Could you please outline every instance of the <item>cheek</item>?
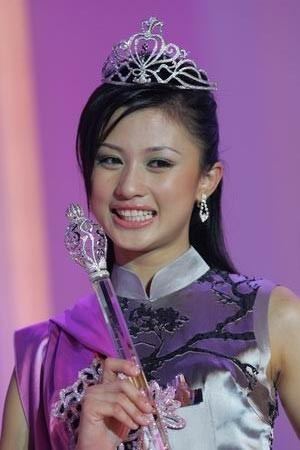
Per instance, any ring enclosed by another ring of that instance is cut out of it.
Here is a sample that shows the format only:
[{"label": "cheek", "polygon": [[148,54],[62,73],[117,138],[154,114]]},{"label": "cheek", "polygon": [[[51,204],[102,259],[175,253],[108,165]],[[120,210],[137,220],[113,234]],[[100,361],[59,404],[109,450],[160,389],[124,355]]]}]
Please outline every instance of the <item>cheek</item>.
[{"label": "cheek", "polygon": [[103,199],[107,196],[108,184],[98,171],[95,171],[97,172],[93,174],[91,181],[91,188],[92,194],[91,192],[91,197],[95,200],[103,198]]},{"label": "cheek", "polygon": [[91,187],[91,193],[90,202],[91,210],[97,219],[102,221],[102,217],[98,216],[107,208],[108,197],[109,199],[109,194],[107,191],[108,186],[99,179],[99,177],[94,177],[92,178]]},{"label": "cheek", "polygon": [[199,181],[199,172],[191,169],[187,170],[178,172],[164,180],[163,182],[156,185],[156,191],[162,200],[170,201],[174,206],[177,202],[185,202],[188,204],[192,204],[195,202],[198,189]]}]

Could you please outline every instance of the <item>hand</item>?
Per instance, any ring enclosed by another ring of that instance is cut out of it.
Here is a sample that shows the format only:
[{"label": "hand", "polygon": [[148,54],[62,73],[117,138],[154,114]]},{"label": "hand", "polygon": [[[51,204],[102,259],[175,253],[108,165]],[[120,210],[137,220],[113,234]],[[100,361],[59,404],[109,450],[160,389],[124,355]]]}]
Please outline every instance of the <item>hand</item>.
[{"label": "hand", "polygon": [[78,439],[76,450],[113,450],[125,439],[130,429],[136,430],[140,426],[144,426],[148,424],[147,414],[152,413],[152,408],[145,395],[141,392],[127,379],[120,379],[117,373],[122,373],[129,377],[133,377],[139,375],[139,370],[134,363],[125,360],[113,358],[106,358],[103,364],[103,380],[101,384],[88,387],[86,390],[82,405]]}]

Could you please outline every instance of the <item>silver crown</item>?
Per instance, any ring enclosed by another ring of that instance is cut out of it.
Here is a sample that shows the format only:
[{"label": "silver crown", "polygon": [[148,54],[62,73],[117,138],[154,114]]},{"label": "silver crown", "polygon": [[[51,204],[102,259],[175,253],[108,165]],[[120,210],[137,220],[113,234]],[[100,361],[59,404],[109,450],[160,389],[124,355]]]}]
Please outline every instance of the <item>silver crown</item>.
[{"label": "silver crown", "polygon": [[142,32],[132,35],[128,40],[124,40],[114,46],[112,52],[107,59],[102,69],[102,81],[111,84],[126,85],[137,84],[146,85],[150,83],[168,84],[183,89],[191,89],[216,90],[216,83],[208,81],[208,76],[204,70],[197,67],[196,63],[192,60],[187,58],[187,52],[176,45],[172,43],[166,44],[161,34],[162,32],[163,22],[153,17],[148,20],[142,22]]}]

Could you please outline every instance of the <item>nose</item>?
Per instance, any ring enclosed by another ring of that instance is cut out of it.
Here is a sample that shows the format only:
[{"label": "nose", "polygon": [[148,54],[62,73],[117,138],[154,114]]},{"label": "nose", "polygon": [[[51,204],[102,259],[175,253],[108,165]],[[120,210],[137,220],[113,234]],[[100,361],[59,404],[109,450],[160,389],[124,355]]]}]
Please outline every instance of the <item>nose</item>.
[{"label": "nose", "polygon": [[145,195],[145,191],[146,187],[145,182],[145,177],[143,173],[141,168],[136,165],[132,166],[125,166],[121,172],[115,190],[115,194],[116,198],[121,199],[128,199],[132,198],[136,196],[141,196]]}]

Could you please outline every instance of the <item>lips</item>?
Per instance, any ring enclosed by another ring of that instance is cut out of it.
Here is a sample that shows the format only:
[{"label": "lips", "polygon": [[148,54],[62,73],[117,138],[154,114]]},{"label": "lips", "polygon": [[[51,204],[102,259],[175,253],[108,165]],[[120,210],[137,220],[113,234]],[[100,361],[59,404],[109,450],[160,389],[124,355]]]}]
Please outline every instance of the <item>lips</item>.
[{"label": "lips", "polygon": [[148,221],[153,218],[156,214],[157,213],[153,210],[149,209],[130,209],[113,208],[112,213],[119,217],[121,219],[125,221],[132,222],[143,222]]},{"label": "lips", "polygon": [[147,206],[143,207],[142,206],[134,207],[127,207],[121,206],[123,207],[115,206],[111,209],[113,220],[116,226],[123,228],[121,229],[134,230],[141,229],[150,226],[154,222],[157,212]]},{"label": "lips", "polygon": [[152,218],[154,214],[154,211],[148,210],[139,210],[131,209],[133,210],[125,209],[118,209],[113,211],[116,214],[122,219],[127,221],[134,222],[142,222],[148,220]]}]

